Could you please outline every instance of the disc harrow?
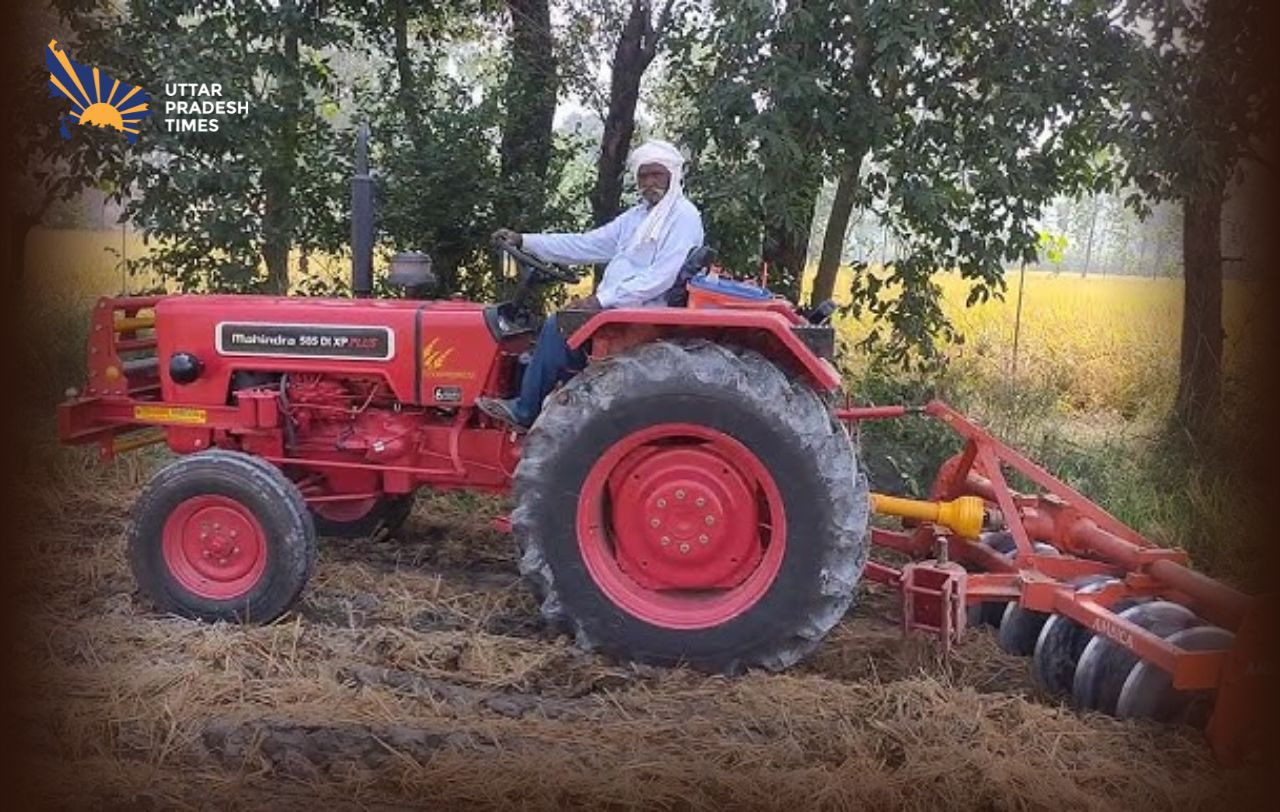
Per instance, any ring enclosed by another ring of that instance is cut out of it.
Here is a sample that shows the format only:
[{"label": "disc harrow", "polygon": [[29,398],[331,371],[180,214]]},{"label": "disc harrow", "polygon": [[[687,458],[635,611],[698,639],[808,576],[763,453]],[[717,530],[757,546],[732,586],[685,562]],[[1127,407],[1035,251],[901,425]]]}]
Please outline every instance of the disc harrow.
[{"label": "disc harrow", "polygon": [[[1188,568],[1185,552],[1158,546],[945,404],[935,400],[924,407],[894,406],[846,407],[837,414],[855,427],[862,421],[920,415],[940,420],[964,438],[963,450],[943,464],[926,502],[872,494],[875,513],[902,518],[902,529],[871,528],[872,542],[884,554],[866,564],[866,576],[903,592],[903,631],[921,630],[937,635],[946,649],[961,640],[968,626],[992,626],[1002,651],[1030,658],[1034,680],[1046,694],[1064,699],[1078,710],[1201,726],[1221,762],[1239,764],[1259,750],[1261,727],[1254,712],[1262,698],[1262,674],[1270,672],[1261,651],[1262,601]],[[1005,476],[1011,471],[1034,486],[1033,493],[1013,490]],[[884,562],[895,555],[908,561],[899,568]]]}]

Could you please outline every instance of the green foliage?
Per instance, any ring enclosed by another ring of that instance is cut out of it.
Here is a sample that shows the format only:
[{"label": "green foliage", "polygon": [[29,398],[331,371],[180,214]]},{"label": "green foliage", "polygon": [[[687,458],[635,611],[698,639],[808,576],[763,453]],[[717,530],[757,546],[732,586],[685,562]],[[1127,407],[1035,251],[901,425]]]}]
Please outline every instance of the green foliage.
[{"label": "green foliage", "polygon": [[86,189],[95,188],[110,193],[119,183],[108,168],[120,162],[126,150],[125,141],[115,131],[90,127],[72,127],[70,142],[60,136],[60,120],[69,111],[67,99],[50,94],[47,71],[41,53],[50,38],[50,31],[58,31],[56,12],[36,5],[22,9],[22,23],[17,25],[23,37],[22,50],[5,53],[12,91],[9,112],[11,125],[0,131],[0,147],[6,155],[18,157],[4,186],[5,210],[11,215],[11,238],[21,240],[32,226],[55,219],[71,226],[78,216],[74,211],[77,196]]},{"label": "green foliage", "polygon": [[[766,258],[764,240],[774,234],[797,234],[800,245],[806,245],[817,191],[825,162],[823,141],[828,139],[840,111],[831,103],[830,88],[817,80],[826,70],[819,45],[831,30],[826,18],[794,3],[781,8],[762,2],[709,2],[701,14],[689,14],[670,36],[671,60],[667,70],[674,88],[668,95],[682,100],[669,106],[670,126],[694,153],[690,185],[697,189],[709,235],[727,267],[747,271]],[[771,268],[771,277],[781,289],[798,290],[798,278],[804,268],[785,264]]]},{"label": "green foliage", "polygon": [[1116,166],[1099,145],[1129,52],[1129,35],[1109,23],[1106,4],[1088,1],[1022,0],[1015,2],[855,2],[851,0],[794,0],[785,4],[708,0],[706,16],[692,18],[673,40],[675,96],[694,101],[672,107],[682,118],[678,128],[697,155],[697,169],[711,234],[727,258],[741,265],[756,260],[759,237],[774,229],[809,228],[817,184],[849,165],[862,168],[856,207],[875,212],[902,249],[881,276],[870,276],[866,262],[855,263],[854,308],[870,310],[884,324],[869,340],[896,361],[937,355],[938,344],[955,338],[937,303],[938,291],[929,278],[939,269],[956,269],[973,282],[977,299],[1002,291],[1005,264],[1035,261],[1039,245],[1035,221],[1056,192],[1109,186]]},{"label": "green foliage", "polygon": [[[135,147],[128,148],[111,132],[75,127],[71,144],[57,144],[56,115],[32,116],[54,124],[38,134],[60,158],[57,193],[66,198],[88,184],[104,186],[127,203],[126,215],[143,231],[151,250],[131,267],[156,272],[188,291],[255,291],[282,288],[289,255],[346,254],[355,123],[366,119],[373,125],[372,162],[378,201],[379,252],[424,249],[431,254],[445,294],[493,296],[499,288],[487,242],[503,211],[538,210],[549,227],[577,228],[585,219],[582,179],[562,184],[559,177],[587,145],[575,137],[557,138],[548,149],[546,177],[502,183],[498,147],[508,112],[499,99],[508,69],[500,44],[488,41],[486,31],[506,17],[506,6],[496,0],[463,0],[442,4],[403,0],[375,4],[305,0],[263,5],[136,0],[121,8],[105,0],[61,0],[55,5],[77,38],[75,56],[148,88],[154,108]],[[162,91],[168,81],[220,82],[226,99],[249,102],[248,115],[221,116],[217,133],[167,132],[163,126]],[[336,294],[346,282],[308,277],[293,293]]]},{"label": "green foliage", "polygon": [[487,286],[484,272],[465,273],[483,265],[483,250],[494,221],[493,206],[501,191],[496,158],[493,101],[473,103],[466,87],[443,81],[433,90],[433,103],[420,111],[419,130],[409,130],[398,111],[388,110],[374,120],[375,151],[373,160],[378,169],[379,230],[391,250],[422,250],[430,254],[444,290],[481,296]]},{"label": "green foliage", "polygon": [[[576,229],[587,220],[585,177],[564,177],[587,144],[578,136],[566,135],[552,140],[545,178],[503,179],[499,149],[505,117],[503,77],[510,67],[500,56],[484,51],[467,55],[463,50],[479,33],[468,28],[484,17],[484,10],[462,2],[457,8],[428,9],[415,18],[417,31],[381,72],[379,86],[396,90],[391,94],[375,89],[361,95],[358,105],[373,123],[374,147],[373,162],[377,179],[379,231],[384,251],[421,250],[431,255],[442,293],[486,300],[500,295],[504,286],[488,238],[514,212],[538,212],[548,228]],[[375,43],[388,36],[387,20],[366,21],[368,35]],[[461,66],[460,77],[441,69],[447,61]]]},{"label": "green foliage", "polygon": [[[316,3],[246,4],[204,4],[193,10],[189,2],[131,2],[120,12],[110,3],[60,2],[66,24],[76,32],[78,59],[129,79],[152,93],[152,115],[144,120],[138,143],[116,155],[99,157],[96,168],[110,178],[117,200],[129,194],[126,214],[154,244],[147,257],[132,261],[136,269],[150,269],[176,281],[185,289],[251,291],[282,287],[281,270],[272,277],[261,272],[268,245],[316,252],[336,250],[344,240],[344,189],[349,164],[323,111],[331,105],[336,88],[324,49],[346,41],[348,30],[322,15]],[[248,102],[248,113],[219,116],[217,132],[169,132],[164,125],[165,82],[218,82],[226,100]],[[74,152],[89,140],[76,127]]]},{"label": "green foliage", "polygon": [[1037,254],[1041,259],[1046,261],[1056,268],[1063,262],[1068,245],[1068,239],[1065,234],[1057,233],[1042,228],[1038,233],[1037,242]]},{"label": "green foliage", "polygon": [[1130,180],[1142,191],[1126,200],[1129,205],[1144,213],[1148,201],[1190,197],[1205,188],[1221,188],[1234,173],[1238,179],[1247,160],[1262,160],[1259,141],[1273,132],[1275,120],[1273,77],[1263,56],[1270,44],[1266,15],[1272,4],[1256,0],[1217,0],[1201,3],[1170,3],[1163,0],[1128,0],[1120,5],[1126,25],[1145,31],[1144,47],[1138,48],[1124,83],[1124,104],[1118,130]]}]

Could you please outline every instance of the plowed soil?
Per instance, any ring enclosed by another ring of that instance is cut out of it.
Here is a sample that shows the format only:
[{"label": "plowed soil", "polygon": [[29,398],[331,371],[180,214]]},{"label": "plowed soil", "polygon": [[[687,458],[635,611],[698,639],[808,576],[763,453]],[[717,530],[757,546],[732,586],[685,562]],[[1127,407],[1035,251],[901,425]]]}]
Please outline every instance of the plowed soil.
[{"label": "plowed soil", "polygon": [[542,629],[534,602],[517,577],[511,540],[488,524],[504,507],[499,499],[424,494],[398,538],[382,541],[321,540],[319,568],[296,610],[267,627],[208,625],[159,615],[136,592],[124,558],[126,512],[156,457],[97,465],[87,453],[48,451],[21,494],[32,513],[24,532],[25,623],[16,657],[32,675],[18,700],[31,735],[29,781],[53,804],[74,808],[193,809],[389,808],[800,809],[1160,809],[1252,806],[1245,774],[1217,768],[1199,731],[1077,714],[1035,691],[1026,660],[1004,656],[986,631],[977,633],[947,660],[926,640],[901,636],[893,596],[866,585],[860,604],[809,660],[787,673],[726,678],[607,662]]}]

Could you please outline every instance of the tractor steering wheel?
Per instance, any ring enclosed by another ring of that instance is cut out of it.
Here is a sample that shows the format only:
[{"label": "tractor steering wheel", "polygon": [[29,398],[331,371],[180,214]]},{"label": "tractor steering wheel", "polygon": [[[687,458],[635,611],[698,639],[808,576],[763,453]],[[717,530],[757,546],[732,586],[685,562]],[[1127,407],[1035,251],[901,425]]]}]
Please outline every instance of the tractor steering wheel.
[{"label": "tractor steering wheel", "polygon": [[[501,240],[494,240],[495,246],[513,259],[520,266],[528,270],[531,276],[538,276],[552,280],[573,284],[579,281],[579,276],[563,266],[549,263],[534,255],[526,252],[512,244]],[[531,277],[530,282],[537,281]]]}]

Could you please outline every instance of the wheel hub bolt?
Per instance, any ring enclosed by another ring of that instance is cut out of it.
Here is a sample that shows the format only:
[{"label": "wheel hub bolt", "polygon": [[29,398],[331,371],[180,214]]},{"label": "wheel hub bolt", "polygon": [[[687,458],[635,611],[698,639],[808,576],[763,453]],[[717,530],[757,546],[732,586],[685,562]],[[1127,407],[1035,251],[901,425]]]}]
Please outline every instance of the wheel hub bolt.
[{"label": "wheel hub bolt", "polygon": [[706,501],[704,497],[698,497],[695,501],[696,506],[701,507],[705,505]]},{"label": "wheel hub bolt", "polygon": [[660,538],[660,543],[665,546],[669,545],[671,540],[668,536],[664,536]]},{"label": "wheel hub bolt", "polygon": [[655,517],[650,520],[651,527],[657,528],[660,524],[660,520]]},{"label": "wheel hub bolt", "polygon": [[716,521],[712,515],[707,515],[705,518],[705,524],[709,526],[713,525]]},{"label": "wheel hub bolt", "polygon": [[687,543],[682,543],[679,547],[681,554],[687,554],[690,550],[690,545]]},{"label": "wheel hub bolt", "polygon": [[678,489],[675,493],[676,498],[679,500],[683,500],[685,497],[685,491],[682,489]]},{"label": "wheel hub bolt", "polygon": [[240,552],[240,548],[238,546],[234,546],[232,550],[232,554],[237,556]]},{"label": "wheel hub bolt", "polygon": [[660,508],[664,508],[667,506],[667,502],[664,498],[657,499],[657,506]]},{"label": "wheel hub bolt", "polygon": [[210,550],[204,550],[203,553],[203,557],[207,559],[211,558],[212,554]]},{"label": "wheel hub bolt", "polygon": [[699,534],[698,539],[699,543],[705,545],[709,542],[708,536],[704,534]]}]

